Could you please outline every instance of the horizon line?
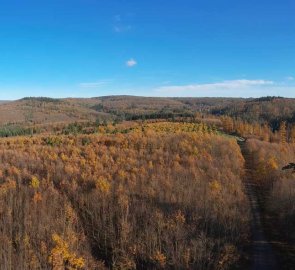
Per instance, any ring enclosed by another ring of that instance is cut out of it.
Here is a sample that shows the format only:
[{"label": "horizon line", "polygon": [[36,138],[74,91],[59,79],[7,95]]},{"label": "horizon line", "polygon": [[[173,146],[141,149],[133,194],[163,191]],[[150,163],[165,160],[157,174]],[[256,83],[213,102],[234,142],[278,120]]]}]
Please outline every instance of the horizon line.
[{"label": "horizon line", "polygon": [[242,97],[222,96],[197,96],[199,97],[193,96],[172,96],[174,97],[168,96],[155,96],[135,95],[129,95],[125,94],[127,95],[104,95],[100,96],[84,97],[83,96],[77,97],[70,97],[72,96],[64,97],[43,96],[25,96],[21,98],[13,99],[0,99],[1,102],[7,102],[20,101],[26,99],[33,99],[44,98],[61,100],[66,99],[96,99],[110,97],[129,97],[146,98],[150,98],[169,99],[178,99],[182,98],[187,99],[206,99],[204,98],[211,99],[221,98],[228,99],[251,99],[272,98],[293,99],[295,99],[294,97],[282,96],[271,96],[271,95],[255,97]]}]

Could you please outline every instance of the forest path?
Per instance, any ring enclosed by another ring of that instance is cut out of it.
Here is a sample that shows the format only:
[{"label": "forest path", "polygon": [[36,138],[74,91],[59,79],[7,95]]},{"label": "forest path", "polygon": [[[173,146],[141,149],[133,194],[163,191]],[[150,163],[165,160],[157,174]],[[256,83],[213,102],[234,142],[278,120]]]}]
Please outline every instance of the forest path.
[{"label": "forest path", "polygon": [[245,160],[245,176],[244,183],[247,196],[248,196],[251,208],[252,218],[251,228],[252,232],[252,263],[251,270],[273,270],[280,269],[276,259],[276,256],[272,248],[271,243],[267,239],[265,235],[263,225],[261,219],[260,207],[258,203],[258,198],[256,192],[256,187],[253,178],[254,171],[253,170],[253,157],[249,153],[246,147],[246,143],[242,141],[238,141],[242,154]]}]

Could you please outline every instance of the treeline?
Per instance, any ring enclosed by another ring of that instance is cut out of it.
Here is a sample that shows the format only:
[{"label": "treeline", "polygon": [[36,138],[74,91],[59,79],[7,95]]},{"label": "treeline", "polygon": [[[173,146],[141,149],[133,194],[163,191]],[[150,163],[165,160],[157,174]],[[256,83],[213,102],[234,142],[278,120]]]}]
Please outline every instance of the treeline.
[{"label": "treeline", "polygon": [[228,106],[225,106],[219,109],[212,108],[211,111],[212,114],[222,116],[227,116],[231,117],[235,119],[239,119],[250,124],[267,124],[274,131],[278,130],[281,122],[286,122],[290,124],[295,124],[295,99],[290,98],[272,97],[263,97],[265,98],[253,99],[236,100]]},{"label": "treeline", "polygon": [[162,109],[154,111],[151,111],[147,110],[131,112],[127,110],[119,111],[121,110],[108,109],[104,108],[102,104],[100,104],[93,107],[95,110],[108,113],[115,116],[116,121],[128,121],[145,120],[170,119],[194,117],[194,112],[190,110],[184,109],[176,109],[172,110],[168,108],[166,109]]},{"label": "treeline", "polygon": [[272,129],[271,126],[266,123],[260,124],[257,122],[252,124],[243,120],[225,116],[220,117],[222,125],[221,126],[224,131],[231,134],[236,134],[243,137],[248,138],[255,138],[263,141],[277,143],[295,143],[295,124],[288,124],[287,122],[283,121],[279,123],[278,129]]},{"label": "treeline", "polygon": [[126,114],[124,115],[124,119],[128,121],[138,120],[142,120],[161,119],[172,119],[186,117],[186,118],[190,117],[194,117],[194,113],[190,112],[191,113],[187,112],[156,112],[158,113],[142,114]]},{"label": "treeline", "polygon": [[149,269],[228,269],[233,265],[237,265],[241,255],[241,248],[247,239],[249,228],[249,206],[242,187],[241,176],[244,161],[235,141],[209,132],[196,130],[194,125],[190,124],[170,127],[166,124],[152,126],[126,134],[106,135],[48,136],[22,137],[0,140],[0,253],[1,269]]},{"label": "treeline", "polygon": [[61,99],[58,99],[46,97],[24,97],[26,98],[22,98],[21,100],[28,101],[32,101],[48,103],[60,103],[61,101]]}]

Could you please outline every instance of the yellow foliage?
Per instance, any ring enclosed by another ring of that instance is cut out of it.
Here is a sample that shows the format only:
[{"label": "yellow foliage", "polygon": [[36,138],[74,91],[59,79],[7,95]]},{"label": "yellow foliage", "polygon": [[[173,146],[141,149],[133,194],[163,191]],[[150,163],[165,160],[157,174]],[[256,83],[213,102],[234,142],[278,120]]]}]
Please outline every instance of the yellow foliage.
[{"label": "yellow foliage", "polygon": [[121,170],[119,170],[118,173],[119,178],[123,180],[126,179],[127,175],[125,171]]},{"label": "yellow foliage", "polygon": [[86,160],[83,158],[81,158],[80,161],[81,167],[84,167],[86,164]]},{"label": "yellow foliage", "polygon": [[8,181],[0,185],[0,195],[2,195],[6,194],[9,190],[17,188],[16,187],[16,182],[12,180],[9,179]]},{"label": "yellow foliage", "polygon": [[156,252],[152,258],[155,262],[156,263],[161,267],[163,267],[161,268],[165,267],[166,263],[166,259],[167,259],[165,255],[159,251],[156,251]]},{"label": "yellow foliage", "polygon": [[30,184],[32,188],[37,189],[39,188],[40,183],[39,179],[35,176],[34,175],[31,179],[31,183]]},{"label": "yellow foliage", "polygon": [[213,131],[206,125],[202,123],[200,124],[195,123],[165,122],[156,122],[152,123],[148,123],[141,126],[138,126],[132,129],[132,132],[136,133],[140,133],[144,131],[147,135],[149,134],[153,134],[153,132],[158,133],[180,133],[184,132],[193,133],[212,133]]},{"label": "yellow foliage", "polygon": [[149,169],[153,169],[153,162],[152,161],[148,161],[148,167]]},{"label": "yellow foliage", "polygon": [[100,191],[104,193],[108,193],[110,190],[110,183],[102,177],[99,177],[95,184],[96,188]]},{"label": "yellow foliage", "polygon": [[[85,217],[86,233],[94,233],[102,248],[115,247],[106,257],[114,269],[135,269],[134,260],[148,259],[158,269],[167,267],[193,269],[199,261],[205,264],[209,260],[218,261],[219,250],[210,258],[204,258],[195,251],[195,244],[199,236],[195,233],[203,221],[203,212],[214,217],[214,222],[224,222],[225,226],[232,226],[238,232],[240,217],[230,216],[244,211],[239,196],[233,196],[224,201],[220,191],[231,194],[230,183],[237,186],[239,192],[240,182],[234,182],[235,170],[239,173],[243,164],[236,144],[230,144],[227,139],[214,135],[205,135],[209,130],[203,125],[184,123],[160,123],[146,124],[146,132],[141,131],[137,134],[127,131],[125,135],[90,135],[91,142],[84,145],[80,142],[86,136],[78,135],[75,141],[77,148],[69,144],[69,137],[60,135],[60,146],[56,147],[42,143],[42,137],[35,137],[35,146],[28,144],[24,150],[19,150],[11,157],[11,150],[18,147],[11,139],[11,147],[1,140],[0,145],[4,149],[1,158],[10,161],[0,166],[5,176],[0,180],[7,183],[9,179],[28,179],[31,187],[29,194],[33,194],[33,201],[37,203],[43,199],[46,203],[37,204],[26,212],[26,223],[31,224],[40,213],[40,230],[32,233],[29,225],[28,233],[36,245],[34,251],[38,257],[48,262],[41,264],[52,269],[94,269],[90,249],[81,226],[81,217]],[[20,168],[20,177],[16,178],[15,170],[7,171],[6,167],[14,165]],[[73,203],[83,215],[77,215],[67,198],[73,199]],[[186,220],[185,209],[192,209],[192,215]],[[48,232],[53,233],[52,228],[59,234],[52,235],[53,242],[48,237]],[[146,218],[152,229],[141,224]],[[26,190],[26,184],[19,181],[18,185]],[[227,211],[233,206],[242,211]],[[6,207],[13,210],[14,204],[10,204]],[[135,232],[139,237],[129,237]],[[174,206],[178,207],[179,211],[173,211]],[[11,220],[9,212],[6,219]],[[203,191],[204,184],[208,192]],[[40,211],[35,211],[36,207],[40,207]],[[168,205],[169,211],[163,206]],[[50,263],[47,261],[50,254]],[[206,175],[208,167],[210,172]]]},{"label": "yellow foliage", "polygon": [[74,210],[71,206],[70,204],[66,204],[65,207],[65,215],[67,220],[71,222],[75,221],[73,220],[76,219],[76,214]]},{"label": "yellow foliage", "polygon": [[221,182],[219,182],[216,180],[215,180],[210,183],[209,184],[210,189],[212,192],[216,192],[217,193],[221,191],[222,187],[220,183]]},{"label": "yellow foliage", "polygon": [[279,167],[277,162],[275,158],[274,157],[270,157],[267,163],[270,169],[275,170],[277,170]]},{"label": "yellow foliage", "polygon": [[61,238],[58,234],[54,234],[53,233],[52,238],[55,244],[55,247],[51,250],[51,254],[49,258],[50,263],[53,265],[60,266],[60,263],[63,263],[63,265],[67,264],[68,268],[74,270],[83,268],[85,264],[85,260],[81,257],[77,257],[75,253],[70,252],[68,243]]},{"label": "yellow foliage", "polygon": [[26,233],[23,240],[25,247],[28,247],[30,243],[30,238]]},{"label": "yellow foliage", "polygon": [[68,160],[68,158],[63,152],[60,156],[61,160],[64,161],[64,162]]}]

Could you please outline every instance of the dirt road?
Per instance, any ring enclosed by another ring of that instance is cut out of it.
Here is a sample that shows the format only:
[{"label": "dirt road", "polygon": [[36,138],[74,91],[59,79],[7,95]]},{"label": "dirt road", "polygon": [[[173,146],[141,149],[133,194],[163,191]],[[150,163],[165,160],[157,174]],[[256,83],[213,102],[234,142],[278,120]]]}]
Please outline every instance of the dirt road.
[{"label": "dirt road", "polygon": [[274,252],[270,243],[267,239],[265,235],[263,225],[261,221],[261,214],[259,205],[257,197],[255,184],[253,180],[253,174],[252,165],[253,161],[251,156],[247,151],[245,142],[238,142],[245,160],[245,176],[244,183],[247,195],[249,199],[251,208],[252,216],[252,222],[251,226],[252,234],[252,263],[251,270],[273,270],[280,269],[276,259],[276,256]]}]

